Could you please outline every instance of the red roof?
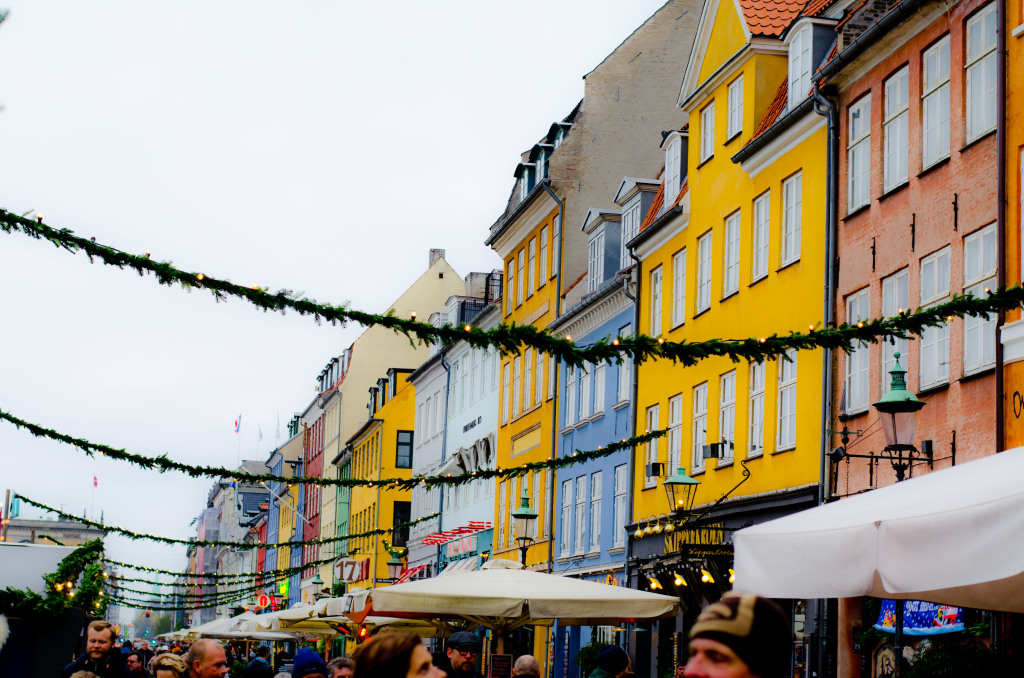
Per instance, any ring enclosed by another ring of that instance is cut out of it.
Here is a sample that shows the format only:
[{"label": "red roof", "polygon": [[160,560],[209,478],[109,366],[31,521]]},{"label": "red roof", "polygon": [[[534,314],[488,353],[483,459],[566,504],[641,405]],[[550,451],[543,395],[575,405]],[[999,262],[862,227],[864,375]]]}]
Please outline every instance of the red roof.
[{"label": "red roof", "polygon": [[745,20],[751,35],[775,37],[781,35],[806,4],[806,0],[738,0]]}]

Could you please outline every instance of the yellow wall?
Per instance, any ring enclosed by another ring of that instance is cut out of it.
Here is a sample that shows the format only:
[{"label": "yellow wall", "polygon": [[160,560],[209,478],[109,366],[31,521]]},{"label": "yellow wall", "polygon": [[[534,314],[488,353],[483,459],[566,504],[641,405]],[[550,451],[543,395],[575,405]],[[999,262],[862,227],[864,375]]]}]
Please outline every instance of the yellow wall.
[{"label": "yellow wall", "polygon": [[[530,350],[531,375],[530,384],[525,383],[527,354],[525,350],[519,358],[520,405],[517,414],[513,415],[512,401],[516,356],[503,356],[500,367],[499,424],[496,462],[499,467],[517,465],[551,458],[552,415],[554,402],[549,396],[550,359],[545,359],[542,370],[538,371],[536,353]],[[556,318],[557,278],[553,261],[558,246],[554,241],[558,209],[553,209],[513,247],[504,261],[504,285],[501,309],[503,322],[545,327]],[[537,482],[532,473],[525,477],[499,481],[495,495],[494,556],[519,560],[520,553],[512,531],[510,512],[518,508],[524,481],[530,496],[530,506],[539,512],[538,539],[528,550],[527,563],[545,563],[547,559],[547,541],[545,532],[548,488],[544,476]],[[535,263],[535,289],[530,289],[528,272],[523,275],[523,302],[518,301],[519,253],[523,252],[524,265],[529,269],[529,243],[532,239],[537,241]],[[547,276],[540,278],[540,234],[545,227],[548,239],[546,268]],[[508,278],[510,262],[514,262],[516,274],[513,279],[511,308],[508,303],[509,289]],[[539,404],[536,397],[537,379],[542,381],[542,398]],[[508,391],[509,410],[507,418],[503,414]],[[527,391],[530,395],[530,405],[526,405]],[[572,282],[563,280],[563,288]]]},{"label": "yellow wall", "polygon": [[[299,485],[293,485],[281,495],[281,499],[275,500],[279,506],[278,543],[283,543],[290,538],[295,518],[295,512],[291,507],[297,506],[299,491]],[[290,547],[279,547],[277,551],[277,569],[285,569],[290,567]]]},{"label": "yellow wall", "polygon": [[[1005,185],[1007,198],[1005,214],[1005,281],[1007,285],[1020,284],[1023,278],[1021,271],[1021,234],[1024,224],[1022,220],[1021,183],[1024,147],[1024,85],[1021,78],[1008,75],[1006,79],[1006,119],[1005,123],[1006,157]],[[1024,414],[1018,416],[1019,408],[1014,406],[1017,394],[1024,391],[1024,362],[1007,363],[1004,368],[1003,407],[1004,437],[1002,449],[1009,449],[1024,444]],[[1006,74],[1019,74],[1024,71],[1024,36],[1012,37],[1013,30],[1024,24],[1024,11],[1021,0],[1009,0],[1006,5],[1006,29],[1007,39]],[[1021,312],[1017,310],[1006,313],[1006,322],[1019,322],[1022,318]]]},{"label": "yellow wall", "polygon": [[[397,431],[414,431],[415,387],[405,380],[410,371],[398,371],[395,381],[397,385],[396,394],[378,408],[373,417],[381,421],[375,422],[358,437],[349,442],[353,449],[353,477],[368,478],[410,478],[412,469],[396,468]],[[352,490],[350,533],[359,533],[375,529],[390,529],[394,523],[394,502],[411,501],[411,491],[354,486]],[[359,551],[351,556],[359,560],[369,557],[371,561],[371,579],[355,582],[356,587],[371,588],[377,585],[374,579],[387,579],[389,575],[387,565],[390,556],[383,546],[384,539],[391,543],[391,535],[352,539],[350,547]]]},{"label": "yellow wall", "polygon": [[741,23],[742,19],[736,14],[734,0],[719,0],[717,10],[712,29],[712,38],[704,54],[697,57],[702,60],[699,73],[699,82],[702,83],[740,49],[746,42],[746,37]]},{"label": "yellow wall", "polygon": [[[753,178],[730,159],[749,139],[760,121],[753,112],[765,110],[786,74],[785,56],[752,55],[736,66],[736,70],[694,103],[690,118],[690,138],[688,158],[689,222],[642,261],[641,331],[651,333],[650,274],[659,264],[662,271],[662,336],[673,342],[778,334],[822,326],[824,294],[825,181],[826,133],[821,128]],[[669,399],[681,395],[681,460],[688,473],[701,482],[694,504],[698,506],[716,501],[743,479],[740,460],[747,459],[749,363],[714,357],[687,368],[662,361],[646,363],[640,367],[637,424],[638,431],[645,430],[648,407],[659,405],[657,428],[669,427]],[[736,497],[817,483],[819,475],[822,352],[800,351],[797,358],[796,414],[796,444],[792,449],[776,450],[778,362],[765,363],[763,454],[749,459],[750,479],[731,496]],[[694,387],[707,382],[707,443],[720,441],[720,377],[734,369],[735,373],[734,463],[720,465],[717,459],[706,460],[703,472],[693,472]],[[799,260],[781,269],[782,181],[802,170],[801,241]],[[771,190],[768,275],[752,283],[752,257],[753,201],[766,190]],[[740,209],[739,291],[723,299],[725,218]],[[709,231],[713,234],[710,309],[695,315],[698,239]],[[633,514],[635,520],[666,512],[669,508],[661,482],[648,489],[645,471],[637,473]],[[742,71],[744,76],[744,117],[741,136],[727,143],[728,84]],[[686,302],[684,323],[672,329],[673,256],[686,247]],[[699,166],[700,110],[715,100],[715,155]],[[668,462],[668,438],[658,440],[658,460]],[[644,469],[646,450],[637,450],[637,469]],[[724,49],[712,44],[709,53]]]}]

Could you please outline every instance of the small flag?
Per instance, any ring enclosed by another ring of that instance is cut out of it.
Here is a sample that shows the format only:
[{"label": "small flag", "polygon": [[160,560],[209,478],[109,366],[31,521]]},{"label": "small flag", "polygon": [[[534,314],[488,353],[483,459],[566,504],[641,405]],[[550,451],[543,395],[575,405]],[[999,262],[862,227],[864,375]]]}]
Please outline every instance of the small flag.
[{"label": "small flag", "polygon": [[93,481],[94,487],[98,487],[98,478],[94,475]]},{"label": "small flag", "polygon": [[240,413],[235,421],[235,432],[236,434],[240,432],[240,431],[241,414]]},{"label": "small flag", "polygon": [[279,413],[277,416],[277,424],[275,436],[275,440],[280,440],[281,436],[280,421]]},{"label": "small flag", "polygon": [[258,423],[258,442],[261,441],[262,441],[263,436],[261,428],[261,427]]}]

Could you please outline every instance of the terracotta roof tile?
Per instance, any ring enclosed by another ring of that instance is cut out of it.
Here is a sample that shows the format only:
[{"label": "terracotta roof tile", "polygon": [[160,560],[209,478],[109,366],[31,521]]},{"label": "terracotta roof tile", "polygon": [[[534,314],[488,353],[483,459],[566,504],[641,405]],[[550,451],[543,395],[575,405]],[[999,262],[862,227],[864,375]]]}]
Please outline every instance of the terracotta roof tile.
[{"label": "terracotta roof tile", "polygon": [[791,22],[800,12],[807,0],[738,0],[751,35],[773,37],[781,35]]},{"label": "terracotta roof tile", "polygon": [[813,17],[817,16],[831,5],[836,0],[809,0],[803,9],[801,13],[802,16],[806,16]]},{"label": "terracotta roof tile", "polygon": [[788,80],[784,79],[768,108],[764,117],[748,143],[749,144],[773,125],[786,110],[788,95]]},{"label": "terracotta roof tile", "polygon": [[684,179],[683,183],[678,194],[677,194],[670,207],[676,207],[679,203],[688,190],[688,178]]},{"label": "terracotta roof tile", "polygon": [[665,189],[664,182],[662,182],[657,193],[656,193],[652,203],[640,226],[639,231],[642,232],[654,222],[661,210],[664,201]]}]

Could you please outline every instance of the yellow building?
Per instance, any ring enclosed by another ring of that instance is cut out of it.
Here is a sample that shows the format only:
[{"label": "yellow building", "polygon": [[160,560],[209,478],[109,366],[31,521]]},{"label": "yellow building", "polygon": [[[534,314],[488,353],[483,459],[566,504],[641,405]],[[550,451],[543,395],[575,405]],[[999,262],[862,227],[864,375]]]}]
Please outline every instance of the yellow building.
[{"label": "yellow building", "polygon": [[[351,454],[353,476],[362,479],[411,478],[415,409],[415,389],[406,379],[413,369],[391,368],[370,391],[369,420],[346,442]],[[352,488],[350,508],[350,534],[358,534],[377,529],[390,529],[396,525],[409,522],[411,514],[411,491],[360,486]],[[350,556],[358,560],[369,559],[369,577],[355,582],[355,586],[370,588],[390,582],[387,564],[392,556],[385,547],[385,540],[391,547],[405,547],[410,529],[405,528],[386,535],[355,538],[349,541],[349,549],[356,551]]]},{"label": "yellow building", "polygon": [[[816,114],[809,96],[811,67],[831,43],[830,28],[796,15],[803,3],[708,0],[705,4],[678,101],[690,120],[684,128],[665,135],[662,188],[631,247],[640,260],[639,331],[672,342],[768,336],[823,327],[826,312],[826,118]],[[631,540],[631,553],[639,564],[633,586],[666,589],[693,601],[690,610],[730,589],[731,530],[813,505],[818,502],[823,443],[822,418],[828,370],[822,350],[809,350],[757,363],[710,357],[689,368],[655,360],[638,368],[637,432],[668,429],[668,435],[636,451],[632,532],[651,526],[649,534]],[[681,467],[698,482],[693,508],[708,530],[679,529],[660,537],[670,509],[663,482]]]}]

